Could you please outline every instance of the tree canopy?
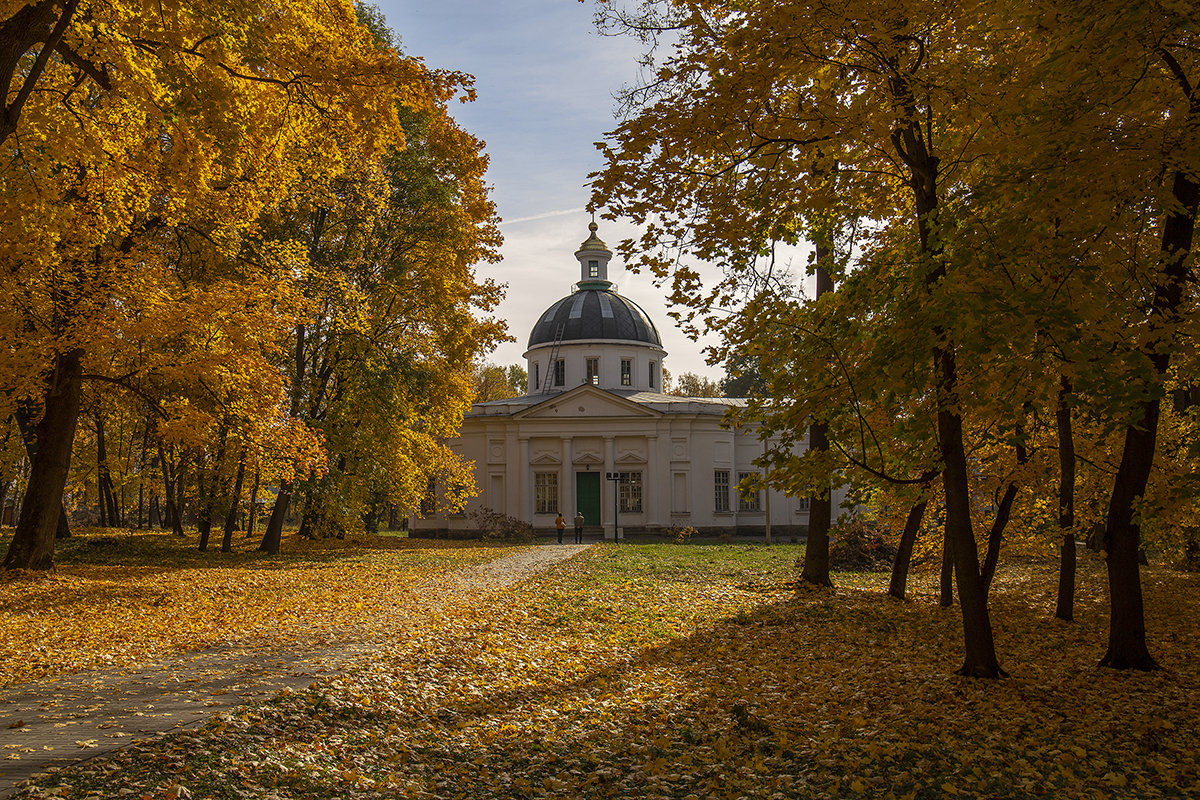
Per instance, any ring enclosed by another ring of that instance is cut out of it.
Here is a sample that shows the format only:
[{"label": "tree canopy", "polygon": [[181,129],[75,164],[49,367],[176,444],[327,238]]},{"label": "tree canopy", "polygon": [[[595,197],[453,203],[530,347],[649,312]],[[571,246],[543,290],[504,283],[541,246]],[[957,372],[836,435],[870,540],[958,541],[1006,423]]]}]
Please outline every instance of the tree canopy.
[{"label": "tree canopy", "polygon": [[[601,146],[608,163],[594,178],[594,204],[643,225],[641,238],[621,243],[624,254],[665,282],[687,318],[723,335],[728,354],[760,360],[771,401],[753,401],[748,410],[780,444],[767,458],[770,479],[798,493],[820,493],[831,469],[915,507],[936,493],[962,604],[966,674],[1000,675],[988,617],[987,588],[1013,502],[1027,509],[1066,502],[1067,486],[1050,479],[1062,463],[1041,455],[1066,446],[1072,428],[1053,423],[1061,410],[1087,430],[1081,464],[1099,466],[1085,480],[1109,485],[1102,495],[1112,601],[1108,665],[1153,666],[1145,645],[1137,562],[1151,497],[1166,498],[1151,480],[1162,396],[1196,364],[1195,340],[1182,333],[1196,324],[1192,240],[1200,153],[1196,10],[1165,3],[927,3],[869,0],[832,6],[800,0],[779,3],[684,0],[602,12],[602,26],[642,37],[648,46],[649,80],[625,94],[627,116]],[[839,290],[814,298],[801,293],[802,278],[775,263],[775,248],[806,240],[829,254],[809,266],[828,268]],[[1170,453],[1194,438],[1194,417],[1172,418]],[[798,447],[817,426],[829,431],[830,451]],[[724,277],[704,287],[698,261],[718,264]]]},{"label": "tree canopy", "polygon": [[[373,449],[424,464],[455,425],[466,398],[466,366],[500,329],[480,314],[497,300],[498,287],[475,281],[472,264],[493,257],[500,238],[484,184],[482,143],[459,129],[445,109],[452,97],[473,97],[469,77],[433,70],[397,52],[376,18],[346,0],[328,3],[180,0],[155,4],[152,14],[142,3],[44,0],[0,3],[0,75],[7,79],[8,98],[0,131],[0,252],[7,305],[0,314],[0,407],[31,421],[31,473],[7,567],[48,567],[84,391],[124,403],[147,417],[142,461],[159,463],[170,504],[180,473],[197,479],[194,507],[203,527],[220,506],[233,513],[246,468],[269,481],[331,480]],[[411,504],[424,488],[423,473],[394,463],[380,465],[393,498]],[[159,460],[146,457],[151,440],[162,446]]]}]

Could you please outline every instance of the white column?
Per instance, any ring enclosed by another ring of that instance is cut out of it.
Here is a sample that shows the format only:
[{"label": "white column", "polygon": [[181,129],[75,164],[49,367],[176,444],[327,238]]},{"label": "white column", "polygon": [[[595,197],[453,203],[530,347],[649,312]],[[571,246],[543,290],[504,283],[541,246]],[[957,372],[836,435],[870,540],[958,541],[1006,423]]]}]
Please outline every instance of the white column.
[{"label": "white column", "polygon": [[659,524],[665,527],[671,524],[671,513],[673,509],[674,478],[671,428],[669,423],[660,421],[657,426],[658,432],[656,443],[654,468],[659,479],[658,483],[660,495],[657,516]]},{"label": "white column", "polygon": [[573,517],[578,507],[577,503],[574,471],[573,437],[563,437],[562,442],[563,464],[560,491],[560,511],[569,519]]},{"label": "white column", "polygon": [[614,481],[607,480],[607,473],[616,471],[615,462],[615,435],[604,435],[605,465],[605,473],[602,487],[601,518],[602,522],[607,516],[612,527],[611,535],[606,529],[606,538],[616,539],[617,534],[618,520],[614,518],[617,486]]},{"label": "white column", "polygon": [[654,434],[646,436],[646,451],[647,461],[643,476],[643,508],[647,526],[661,523],[660,512],[661,505],[660,500],[661,488],[658,471],[659,463],[657,449],[658,437]]},{"label": "white column", "polygon": [[531,511],[531,493],[532,495],[530,464],[530,442],[528,437],[520,437],[520,459],[518,480],[519,490],[519,518],[532,524],[533,518]]}]

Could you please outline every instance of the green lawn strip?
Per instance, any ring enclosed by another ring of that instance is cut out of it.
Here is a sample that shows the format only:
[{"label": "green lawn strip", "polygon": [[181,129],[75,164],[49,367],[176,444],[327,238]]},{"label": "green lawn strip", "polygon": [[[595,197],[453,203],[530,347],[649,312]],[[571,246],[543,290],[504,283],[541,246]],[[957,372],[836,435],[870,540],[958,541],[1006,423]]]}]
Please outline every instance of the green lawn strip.
[{"label": "green lawn strip", "polygon": [[[939,610],[927,599],[898,604],[882,595],[887,576],[875,576],[875,587],[793,593],[785,587],[797,554],[665,546],[657,563],[650,548],[606,545],[546,572],[487,605],[466,601],[437,624],[399,643],[371,667],[300,693],[225,715],[209,727],[49,777],[43,787],[70,786],[64,797],[85,797],[102,769],[109,785],[162,793],[179,781],[196,797],[763,797],[1194,797],[1200,782],[1194,700],[1200,681],[1195,663],[1182,659],[1168,672],[1127,674],[1095,669],[1093,660],[1104,629],[1103,608],[1086,602],[1075,626],[1046,620],[1050,612],[1026,602],[1038,592],[1009,579],[994,599],[1000,648],[1014,677],[999,683],[953,677],[959,655],[957,609]],[[1147,575],[1150,614],[1172,643],[1165,651],[1176,658],[1196,642],[1195,601],[1175,614],[1157,614],[1168,598],[1196,592],[1197,578],[1159,570]],[[1098,585],[1103,571],[1092,563],[1081,565],[1081,587]]]}]

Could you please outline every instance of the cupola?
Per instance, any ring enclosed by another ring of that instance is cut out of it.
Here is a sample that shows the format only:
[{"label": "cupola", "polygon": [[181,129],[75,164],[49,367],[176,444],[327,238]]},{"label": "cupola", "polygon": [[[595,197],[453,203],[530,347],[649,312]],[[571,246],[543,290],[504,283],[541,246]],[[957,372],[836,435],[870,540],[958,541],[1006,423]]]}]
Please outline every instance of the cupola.
[{"label": "cupola", "polygon": [[580,263],[580,280],[577,286],[581,289],[595,289],[608,290],[612,288],[612,282],[608,280],[607,275],[608,265],[614,254],[597,235],[598,226],[594,219],[588,226],[590,235],[581,245],[579,250],[574,254]]}]

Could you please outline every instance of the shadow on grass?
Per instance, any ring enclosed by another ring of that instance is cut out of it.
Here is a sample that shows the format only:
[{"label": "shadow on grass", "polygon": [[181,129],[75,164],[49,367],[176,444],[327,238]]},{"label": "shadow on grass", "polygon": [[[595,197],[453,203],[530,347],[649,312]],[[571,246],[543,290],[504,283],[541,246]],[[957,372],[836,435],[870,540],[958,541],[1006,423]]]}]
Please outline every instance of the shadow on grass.
[{"label": "shadow on grass", "polygon": [[[1052,609],[1028,601],[1046,592],[1047,574],[1038,567],[995,586],[993,615],[1003,629],[997,646],[1012,677],[994,682],[954,676],[960,657],[959,609],[940,609],[930,593],[901,604],[883,596],[886,578],[833,590],[808,589],[763,603],[672,640],[605,649],[611,629],[472,617],[415,649],[402,645],[354,678],[275,700],[244,715],[116,757],[120,767],[96,769],[93,780],[69,772],[46,780],[73,784],[71,798],[127,779],[150,789],[172,779],[202,786],[215,797],[239,797],[246,791],[316,799],[355,796],[581,797],[942,798],[955,795],[1000,798],[1194,797],[1200,778],[1194,698],[1200,690],[1200,668],[1193,659],[1200,609],[1200,578],[1161,571],[1147,572],[1147,604],[1157,654],[1173,648],[1162,672],[1129,674],[1096,669],[1105,626],[1101,567],[1089,563],[1080,568],[1080,622],[1070,625],[1051,619]],[[521,602],[536,605],[545,594],[535,588]],[[651,604],[656,594],[630,596],[633,604]],[[565,662],[575,667],[572,678],[555,674]],[[545,578],[549,586],[567,579],[561,573]],[[489,689],[490,679],[519,686]]]},{"label": "shadow on grass", "polygon": [[1163,570],[1147,577],[1151,624],[1159,630],[1156,651],[1170,651],[1172,664],[1163,674],[1119,673],[1094,667],[1104,647],[1106,608],[1094,597],[1103,570],[1092,564],[1081,570],[1080,622],[1068,625],[1052,618],[1053,604],[1030,604],[1028,596],[1045,593],[1043,574],[997,586],[994,607],[1001,658],[1014,677],[996,682],[952,675],[962,657],[959,609],[940,609],[932,596],[902,603],[886,599],[881,587],[808,590],[719,621],[712,628],[644,649],[571,680],[544,679],[433,709],[409,729],[438,774],[454,773],[475,786],[475,797],[510,796],[483,788],[481,777],[523,772],[532,786],[580,796],[774,796],[855,797],[892,791],[896,797],[939,798],[958,793],[981,797],[1094,797],[1124,785],[1124,796],[1194,797],[1200,782],[1200,762],[1194,744],[1200,728],[1191,700],[1200,689],[1200,671],[1187,650],[1197,644],[1200,579]]}]

